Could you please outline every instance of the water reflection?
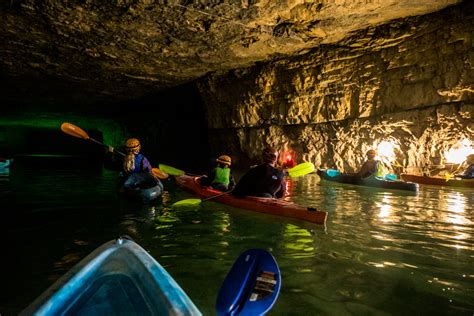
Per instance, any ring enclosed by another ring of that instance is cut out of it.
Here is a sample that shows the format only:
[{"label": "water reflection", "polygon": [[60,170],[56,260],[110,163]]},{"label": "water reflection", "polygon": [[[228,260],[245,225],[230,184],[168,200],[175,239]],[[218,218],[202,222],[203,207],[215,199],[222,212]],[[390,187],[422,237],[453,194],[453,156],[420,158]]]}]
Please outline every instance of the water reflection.
[{"label": "water reflection", "polygon": [[283,240],[282,245],[284,249],[290,251],[288,257],[297,259],[300,258],[305,258],[314,256],[314,242],[312,234],[308,230],[291,224],[286,224],[283,233]]},{"label": "water reflection", "polygon": [[329,213],[326,232],[320,226],[238,209],[214,202],[203,203],[199,208],[175,211],[169,208],[170,202],[190,197],[189,193],[167,186],[161,203],[147,206],[119,199],[114,192],[116,174],[75,171],[47,171],[12,173],[8,182],[1,184],[0,197],[4,213],[14,209],[2,223],[8,223],[8,244],[7,257],[17,259],[5,279],[10,292],[2,298],[2,303],[20,309],[78,261],[104,242],[124,234],[129,235],[145,248],[162,264],[206,315],[212,315],[217,291],[233,262],[242,251],[255,247],[270,250],[279,263],[283,281],[282,291],[271,315],[298,315],[319,314],[323,315],[434,314],[452,315],[474,310],[472,298],[474,279],[474,226],[474,191],[423,186],[416,196],[344,185],[320,185],[318,176],[312,174],[290,180],[288,199],[298,204],[323,209]]}]

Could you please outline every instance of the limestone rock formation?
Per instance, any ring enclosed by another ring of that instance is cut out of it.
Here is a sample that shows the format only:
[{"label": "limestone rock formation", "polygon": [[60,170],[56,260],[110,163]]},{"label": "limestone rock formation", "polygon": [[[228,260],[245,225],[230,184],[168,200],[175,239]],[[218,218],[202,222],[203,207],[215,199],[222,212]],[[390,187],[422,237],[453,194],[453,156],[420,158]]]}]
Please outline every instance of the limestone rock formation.
[{"label": "limestone rock formation", "polygon": [[421,1],[403,0],[307,0],[303,1],[259,0],[201,0],[197,1],[163,0],[72,1],[42,0],[11,0],[0,3],[1,34],[0,65],[3,76],[8,85],[4,89],[7,95],[17,93],[11,97],[12,101],[27,94],[70,94],[87,91],[88,97],[79,101],[116,100],[136,98],[150,92],[161,90],[196,79],[210,72],[246,67],[258,62],[304,53],[311,48],[340,42],[353,32],[403,17],[427,14],[461,2],[461,0],[425,0]]},{"label": "limestone rock formation", "polygon": [[107,103],[115,106],[117,101],[131,100],[197,79],[201,98],[205,104],[212,152],[231,152],[238,166],[254,162],[266,141],[296,154],[299,160],[309,160],[321,166],[330,166],[352,171],[360,164],[366,149],[386,141],[392,143],[397,158],[391,168],[420,168],[426,165],[446,163],[443,153],[463,140],[474,141],[473,113],[474,95],[474,4],[469,0],[298,0],[294,1],[268,0],[197,0],[193,1],[137,0],[97,1],[12,0],[0,4],[0,17],[2,21],[0,59],[3,98],[11,104],[21,104],[30,100],[36,104],[64,104],[64,111],[75,104],[105,107]]},{"label": "limestone rock formation", "polygon": [[321,166],[335,167],[348,171],[355,171],[365,157],[366,150],[383,142],[391,142],[397,158],[388,168],[414,169],[419,172],[429,165],[447,163],[444,153],[464,140],[474,142],[474,11],[470,5],[470,10],[463,7],[423,17],[414,17],[367,29],[333,47],[322,47],[307,54],[220,75],[214,74],[200,80],[201,91],[206,101],[208,123],[216,140],[211,143],[224,145],[223,137],[236,138],[237,145],[228,148],[251,160],[256,160],[265,142],[296,152],[301,160],[309,160]]}]

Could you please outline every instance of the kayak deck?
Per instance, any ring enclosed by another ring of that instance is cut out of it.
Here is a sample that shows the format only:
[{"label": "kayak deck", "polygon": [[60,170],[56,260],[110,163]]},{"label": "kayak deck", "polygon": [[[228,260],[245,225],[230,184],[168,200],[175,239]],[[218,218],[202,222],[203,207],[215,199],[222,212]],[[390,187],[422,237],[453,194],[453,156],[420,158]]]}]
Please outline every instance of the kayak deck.
[{"label": "kayak deck", "polygon": [[327,212],[314,209],[315,208],[306,208],[290,202],[272,198],[254,197],[248,196],[244,198],[239,198],[229,194],[223,194],[223,192],[207,187],[201,186],[198,181],[199,177],[195,177],[184,175],[175,177],[177,185],[202,198],[207,198],[222,195],[217,197],[213,198],[213,200],[224,204],[244,209],[285,217],[307,221],[318,224],[323,225],[325,224],[327,217]]},{"label": "kayak deck", "polygon": [[418,175],[405,174],[401,174],[400,177],[406,181],[409,181],[421,184],[430,185],[446,186],[457,187],[461,187],[474,188],[474,179],[452,179],[446,180],[445,178],[437,177],[433,177]]},{"label": "kayak deck", "polygon": [[274,257],[267,251],[263,249],[251,249],[242,253],[233,265],[226,277],[219,291],[216,303],[217,316],[240,315],[265,315],[273,306],[279,294],[281,286],[281,275],[279,267]]},{"label": "kayak deck", "polygon": [[353,174],[341,173],[334,175],[329,175],[327,169],[318,169],[317,172],[321,179],[328,181],[355,185],[364,186],[387,189],[394,190],[401,190],[414,192],[418,192],[418,184],[410,182],[400,181],[396,181],[383,179],[372,176],[365,178],[361,178]]},{"label": "kayak deck", "polygon": [[0,158],[0,174],[5,175],[3,174],[8,174],[10,170],[10,161],[11,160],[7,159]]},{"label": "kayak deck", "polygon": [[55,283],[22,312],[23,315],[149,315],[202,315],[197,308],[179,286],[159,263],[154,260],[144,249],[132,241],[124,239],[119,239],[115,241],[111,241],[98,248],[75,266]]}]

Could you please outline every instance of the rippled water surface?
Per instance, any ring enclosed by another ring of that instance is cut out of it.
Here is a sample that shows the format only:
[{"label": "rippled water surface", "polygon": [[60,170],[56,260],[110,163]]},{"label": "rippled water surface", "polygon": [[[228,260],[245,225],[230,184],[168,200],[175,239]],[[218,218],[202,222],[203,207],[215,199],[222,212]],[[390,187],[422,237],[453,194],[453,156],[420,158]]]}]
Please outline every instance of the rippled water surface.
[{"label": "rippled water surface", "polygon": [[1,223],[6,234],[6,251],[2,257],[1,283],[4,290],[0,300],[0,315],[15,315],[75,264],[101,244],[124,234],[128,234],[165,267],[205,315],[214,315],[214,304],[220,285],[233,262],[240,253],[250,248],[263,248],[272,252],[281,267],[282,287],[279,298],[270,315],[474,315],[474,190],[421,186],[419,194],[407,194],[400,191],[380,191],[369,188],[323,183],[313,174],[288,182],[289,199],[301,205],[321,208],[330,213],[326,227],[242,210],[212,202],[204,202],[199,209],[170,211],[166,206],[173,202],[192,196],[176,188],[171,181],[165,182],[163,201],[150,207],[118,198],[115,193],[116,172],[61,169],[28,169],[16,165],[9,177],[0,178]]}]

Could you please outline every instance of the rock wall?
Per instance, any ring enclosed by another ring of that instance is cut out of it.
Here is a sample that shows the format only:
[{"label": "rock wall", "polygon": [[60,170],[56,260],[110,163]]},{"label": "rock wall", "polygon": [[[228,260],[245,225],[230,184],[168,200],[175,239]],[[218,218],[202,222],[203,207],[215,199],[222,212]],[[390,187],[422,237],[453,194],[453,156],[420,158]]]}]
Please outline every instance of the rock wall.
[{"label": "rock wall", "polygon": [[371,28],[347,38],[336,46],[325,46],[301,56],[259,65],[254,67],[209,75],[198,83],[206,106],[208,123],[213,151],[230,153],[243,165],[255,162],[265,142],[296,152],[298,160],[309,160],[320,166],[337,167],[351,172],[359,166],[367,149],[385,140],[393,143],[396,156],[394,166],[413,167],[444,163],[443,152],[465,138],[474,142],[474,4],[464,4],[434,14],[395,21],[390,24]]}]

